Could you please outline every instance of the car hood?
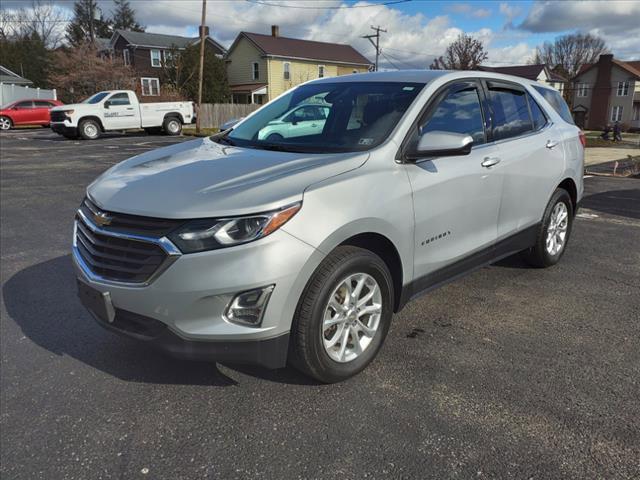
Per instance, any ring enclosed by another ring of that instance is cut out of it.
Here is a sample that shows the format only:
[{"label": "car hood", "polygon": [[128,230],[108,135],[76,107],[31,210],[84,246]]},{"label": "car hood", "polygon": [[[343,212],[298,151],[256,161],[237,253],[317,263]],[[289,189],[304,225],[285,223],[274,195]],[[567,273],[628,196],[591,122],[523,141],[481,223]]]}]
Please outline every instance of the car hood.
[{"label": "car hood", "polygon": [[94,107],[98,106],[97,105],[91,104],[77,103],[79,104],[67,104],[56,106],[51,109],[51,111],[60,111],[76,109],[84,109]]},{"label": "car hood", "polygon": [[137,215],[167,218],[196,218],[241,215],[271,210],[302,199],[303,192],[310,185],[361,166],[368,158],[368,153],[315,154],[269,151],[225,146],[206,138],[181,143],[139,155],[118,164],[105,172],[88,187],[87,193],[100,207],[106,210]]}]

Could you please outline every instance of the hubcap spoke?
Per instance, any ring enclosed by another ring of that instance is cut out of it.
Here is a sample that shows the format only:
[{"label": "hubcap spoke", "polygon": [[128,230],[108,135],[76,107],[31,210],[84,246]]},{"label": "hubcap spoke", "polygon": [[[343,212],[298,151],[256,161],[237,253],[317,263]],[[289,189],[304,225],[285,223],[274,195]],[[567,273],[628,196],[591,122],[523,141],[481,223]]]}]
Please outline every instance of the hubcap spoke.
[{"label": "hubcap spoke", "polygon": [[564,202],[559,202],[555,205],[551,214],[549,224],[547,229],[546,246],[547,252],[551,255],[557,255],[563,248],[565,243],[567,230],[568,230],[568,209]]},{"label": "hubcap spoke", "polygon": [[348,276],[338,283],[326,305],[322,326],[322,337],[325,350],[333,361],[343,363],[353,361],[367,349],[373,340],[379,328],[383,307],[381,290],[375,278],[367,273],[357,273]]}]

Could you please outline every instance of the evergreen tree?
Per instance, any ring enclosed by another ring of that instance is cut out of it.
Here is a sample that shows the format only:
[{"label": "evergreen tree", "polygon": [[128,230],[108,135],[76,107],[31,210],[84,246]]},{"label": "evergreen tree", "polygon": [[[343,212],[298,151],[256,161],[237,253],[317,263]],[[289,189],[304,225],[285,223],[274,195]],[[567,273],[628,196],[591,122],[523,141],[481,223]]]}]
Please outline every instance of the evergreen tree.
[{"label": "evergreen tree", "polygon": [[93,24],[94,38],[100,37],[107,38],[111,37],[112,31],[111,19],[105,18],[101,10],[98,6],[96,0],[75,0],[73,19],[68,26],[66,32],[67,39],[71,45],[76,46],[91,41],[91,25]]},{"label": "evergreen tree", "polygon": [[128,0],[114,0],[115,6],[116,7],[112,17],[113,29],[121,29],[139,32],[144,32],[146,28],[137,23],[135,16],[135,11],[132,9]]},{"label": "evergreen tree", "polygon": [[30,34],[14,38],[0,37],[0,52],[2,52],[2,62],[3,66],[20,75],[32,81],[35,87],[47,88],[49,86],[48,77],[49,58],[50,54],[40,36],[35,31]]}]

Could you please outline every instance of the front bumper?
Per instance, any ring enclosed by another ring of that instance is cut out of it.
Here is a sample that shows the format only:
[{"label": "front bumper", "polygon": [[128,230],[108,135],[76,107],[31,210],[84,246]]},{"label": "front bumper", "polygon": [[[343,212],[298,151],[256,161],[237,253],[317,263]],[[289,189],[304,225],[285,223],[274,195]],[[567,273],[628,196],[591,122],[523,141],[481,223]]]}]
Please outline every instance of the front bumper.
[{"label": "front bumper", "polygon": [[63,123],[50,123],[50,127],[54,132],[62,135],[67,134],[76,134],[77,132],[77,128],[72,126],[69,126]]},{"label": "front bumper", "polygon": [[[309,277],[322,258],[322,254],[312,247],[282,230],[277,231],[258,241],[234,247],[178,256],[167,268],[150,283],[136,286],[100,280],[87,273],[77,249],[72,250],[78,279],[98,292],[107,292],[115,312],[114,322],[109,323],[94,315],[102,326],[118,333],[147,342],[174,355],[188,358],[259,364],[273,368],[285,366],[289,332],[298,300]],[[275,284],[260,326],[254,327],[228,322],[223,313],[236,293]]]}]

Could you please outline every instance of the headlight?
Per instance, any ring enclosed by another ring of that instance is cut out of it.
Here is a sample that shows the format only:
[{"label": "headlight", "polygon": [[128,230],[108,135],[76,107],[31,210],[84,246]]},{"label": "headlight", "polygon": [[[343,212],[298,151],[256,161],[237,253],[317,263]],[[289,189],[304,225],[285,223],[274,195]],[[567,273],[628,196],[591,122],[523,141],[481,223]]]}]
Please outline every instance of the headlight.
[{"label": "headlight", "polygon": [[74,112],[74,110],[72,109],[70,110],[64,110],[61,112],[68,116],[72,115]]},{"label": "headlight", "polygon": [[266,236],[278,229],[297,213],[301,207],[301,203],[297,203],[279,210],[249,216],[221,219],[200,219],[191,221],[182,227],[168,235],[169,239],[184,253],[192,253],[221,248],[250,242]]}]

